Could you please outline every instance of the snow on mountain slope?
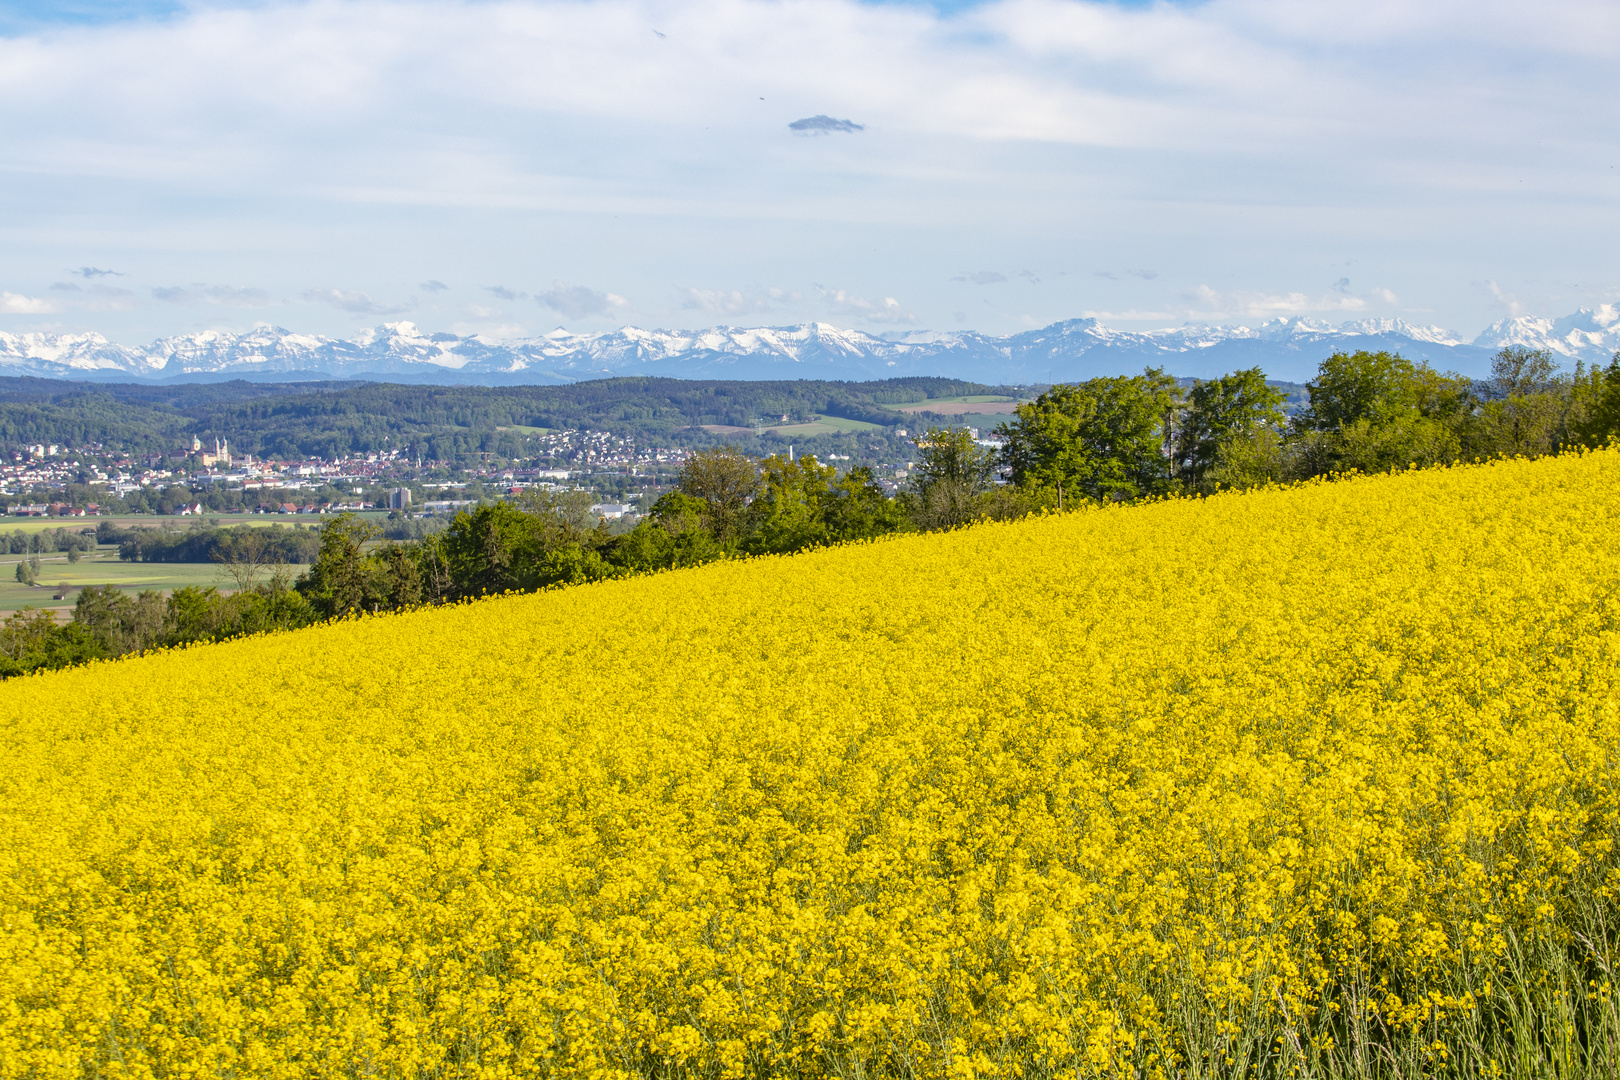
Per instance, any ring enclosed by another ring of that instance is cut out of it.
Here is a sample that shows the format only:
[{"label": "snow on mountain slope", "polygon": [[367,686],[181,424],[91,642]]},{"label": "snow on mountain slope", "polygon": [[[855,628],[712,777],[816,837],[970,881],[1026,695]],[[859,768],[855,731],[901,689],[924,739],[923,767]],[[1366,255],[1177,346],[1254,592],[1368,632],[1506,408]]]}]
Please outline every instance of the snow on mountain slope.
[{"label": "snow on mountain slope", "polygon": [[1474,345],[1494,351],[1506,346],[1516,345],[1547,350],[1562,358],[1584,360],[1590,363],[1605,361],[1620,349],[1620,311],[1612,304],[1605,304],[1594,310],[1583,308],[1572,314],[1556,320],[1532,316],[1519,316],[1495,322],[1474,340]]},{"label": "snow on mountain slope", "polygon": [[724,379],[870,379],[910,375],[940,375],[993,383],[1030,383],[1124,373],[1155,365],[1177,375],[1205,377],[1256,365],[1275,378],[1304,381],[1332,351],[1389,350],[1469,375],[1484,375],[1491,354],[1507,344],[1549,349],[1563,359],[1603,363],[1620,347],[1620,309],[1607,305],[1554,320],[1525,316],[1499,321],[1471,342],[1452,332],[1383,318],[1333,325],[1305,318],[1278,318],[1252,327],[1192,325],[1144,331],[1116,331],[1091,318],[1072,319],[1002,338],[971,332],[908,331],[879,336],[822,323],[750,328],[719,326],[697,331],[626,328],[591,335],[559,330],[532,339],[502,340],[424,332],[411,322],[388,323],[343,341],[264,325],[246,333],[208,331],[162,339],[143,349],[111,343],[98,334],[0,334],[0,373],[91,379],[306,378],[363,378],[456,383],[556,383],[623,375]]},{"label": "snow on mountain slope", "polygon": [[56,378],[104,372],[149,375],[163,363],[149,351],[111,344],[98,333],[56,335],[39,333],[12,334],[0,332],[0,369],[18,368],[17,374],[50,374]]}]

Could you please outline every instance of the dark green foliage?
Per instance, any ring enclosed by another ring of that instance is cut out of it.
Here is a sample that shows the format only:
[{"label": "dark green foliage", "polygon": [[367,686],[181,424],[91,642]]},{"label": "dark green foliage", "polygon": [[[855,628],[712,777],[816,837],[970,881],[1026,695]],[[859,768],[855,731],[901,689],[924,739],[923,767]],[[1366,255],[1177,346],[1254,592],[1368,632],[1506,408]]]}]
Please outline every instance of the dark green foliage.
[{"label": "dark green foliage", "polygon": [[702,523],[723,544],[733,541],[743,526],[743,517],[746,506],[760,491],[761,478],[758,460],[730,444],[698,451],[691,456],[682,469],[679,484],[680,492],[703,502]]},{"label": "dark green foliage", "polygon": [[182,532],[142,526],[122,527],[103,521],[96,529],[96,539],[103,544],[119,544],[119,557],[126,561],[173,563],[227,562],[248,543],[254,543],[261,561],[303,564],[312,562],[320,548],[320,535],[314,529],[286,528],[278,524],[267,527],[211,527],[197,524]]},{"label": "dark green foliage", "polygon": [[225,595],[213,588],[186,587],[166,598],[152,589],[133,596],[111,586],[91,586],[80,593],[71,622],[58,626],[51,613],[25,608],[0,623],[0,679],[160,648],[207,641],[218,641],[247,634],[306,626],[316,621],[317,615],[298,593],[272,586]]},{"label": "dark green foliage", "polygon": [[1172,477],[1165,445],[1179,396],[1176,382],[1159,369],[1147,369],[1142,376],[1097,378],[1079,384],[1055,386],[1034,401],[1018,406],[1016,420],[997,429],[1005,441],[1003,455],[1016,485],[1059,504],[1066,493],[1068,498],[1127,500],[1162,494],[1171,490]]},{"label": "dark green foliage", "polygon": [[996,461],[995,453],[978,445],[968,429],[933,426],[916,438],[917,456],[911,471],[911,489],[904,501],[910,519],[920,528],[929,530],[955,528],[985,516],[984,499]]},{"label": "dark green foliage", "polygon": [[1578,371],[1573,383],[1576,407],[1573,411],[1571,441],[1590,447],[1600,446],[1620,436],[1620,353],[1605,367]]},{"label": "dark green foliage", "polygon": [[522,456],[522,437],[501,428],[595,429],[671,442],[701,443],[711,439],[701,425],[750,426],[757,418],[788,416],[791,423],[827,415],[891,426],[902,418],[884,405],[963,395],[996,393],[1000,388],[940,378],[905,378],[866,383],[816,380],[710,382],[661,378],[614,378],[564,386],[454,387],[351,382],[274,384],[240,382],[154,386],[135,384],[81,384],[29,378],[0,378],[0,443],[56,442],[65,445],[103,443],[151,453],[175,449],[197,434],[206,441],[225,437],[235,451],[282,458],[331,457],[358,452],[407,449],[412,457],[449,461],[487,453],[506,458]]},{"label": "dark green foliage", "polygon": [[375,559],[365,557],[364,546],[380,535],[380,528],[351,514],[341,514],[325,523],[321,528],[319,550],[308,572],[300,578],[297,588],[321,618],[337,618],[379,610],[384,596],[392,592],[381,579],[380,569]]},{"label": "dark green foliage", "polygon": [[318,620],[318,612],[296,591],[283,588],[265,587],[227,594],[220,593],[217,589],[192,586],[176,590],[166,601],[164,645],[223,640],[242,635],[308,626]]},{"label": "dark green foliage", "polygon": [[8,535],[0,535],[0,551],[8,551],[13,554],[50,553],[66,551],[93,551],[98,541],[95,536],[86,529],[57,528],[28,531],[17,528]]},{"label": "dark green foliage", "polygon": [[14,613],[0,625],[0,679],[35,672],[80,664],[109,655],[86,627],[72,623],[60,627],[50,612],[26,609]]},{"label": "dark green foliage", "polygon": [[725,557],[726,549],[702,523],[707,506],[704,501],[680,491],[674,491],[662,497],[652,508],[648,516],[629,532],[614,538],[606,545],[607,559],[627,573],[643,573],[697,565]]},{"label": "dark green foliage", "polygon": [[1471,383],[1464,377],[1436,372],[1424,363],[1415,363],[1395,353],[1336,353],[1321,364],[1318,377],[1309,384],[1310,405],[1293,419],[1297,434],[1298,473],[1318,475],[1339,471],[1379,472],[1404,467],[1434,465],[1461,459],[1471,407]]},{"label": "dark green foliage", "polygon": [[1268,386],[1259,368],[1252,368],[1193,385],[1187,395],[1187,403],[1175,433],[1178,469],[1183,480],[1194,489],[1201,489],[1220,461],[1222,450],[1241,440],[1251,440],[1259,430],[1280,425],[1285,420],[1282,407],[1285,395]]},{"label": "dark green foliage", "polygon": [[867,468],[854,469],[840,479],[835,468],[820,465],[812,455],[790,461],[773,455],[761,464],[761,494],[747,507],[739,549],[748,554],[785,553],[830,544],[870,538],[902,529],[906,519],[900,505],[886,498]]}]

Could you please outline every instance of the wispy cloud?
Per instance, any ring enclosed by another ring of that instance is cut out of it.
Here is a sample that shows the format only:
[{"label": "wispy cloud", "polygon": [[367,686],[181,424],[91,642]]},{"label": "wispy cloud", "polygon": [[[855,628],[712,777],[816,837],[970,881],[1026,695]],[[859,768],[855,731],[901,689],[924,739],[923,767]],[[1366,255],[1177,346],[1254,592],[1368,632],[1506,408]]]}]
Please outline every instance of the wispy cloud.
[{"label": "wispy cloud", "polygon": [[[151,291],[153,298],[160,301],[186,306],[207,305],[246,309],[261,308],[271,305],[271,298],[264,289],[194,283],[187,286],[154,287]],[[304,298],[309,299],[307,292]]]},{"label": "wispy cloud", "polygon": [[688,287],[682,291],[684,296],[680,307],[689,310],[700,310],[714,314],[733,317],[754,314],[765,314],[775,309],[772,300],[766,296],[757,294],[746,294],[737,290],[710,290]]},{"label": "wispy cloud", "polygon": [[1511,318],[1525,313],[1525,307],[1518,298],[1500,286],[1496,280],[1489,279],[1482,282],[1475,282],[1476,287],[1481,288],[1490,294],[1496,307],[1500,309],[1505,309]]},{"label": "wispy cloud", "polygon": [[872,301],[840,289],[832,289],[817,286],[823,301],[834,318],[850,319],[873,325],[913,325],[917,323],[916,315],[906,310],[894,297],[887,297],[879,301]]},{"label": "wispy cloud", "polygon": [[352,314],[381,315],[401,314],[410,310],[410,305],[382,305],[365,292],[327,287],[310,289],[301,294],[301,300],[312,303],[322,303]]},{"label": "wispy cloud", "polygon": [[500,299],[510,301],[518,300],[527,297],[526,293],[512,290],[503,286],[496,285],[494,286],[485,286],[484,289],[491,294]]},{"label": "wispy cloud", "polygon": [[581,285],[572,285],[559,280],[549,290],[535,294],[535,299],[542,305],[571,318],[579,318],[599,315],[612,311],[627,308],[630,303],[623,297],[615,294],[597,291]]},{"label": "wispy cloud", "polygon": [[61,308],[66,309],[75,309],[83,311],[125,311],[132,310],[134,293],[130,290],[97,283],[86,287],[70,282],[54,282],[48,288],[54,292],[69,294],[61,298]]},{"label": "wispy cloud", "polygon": [[957,282],[965,282],[980,285],[985,285],[1005,282],[1009,280],[1006,275],[995,271],[980,271],[969,273],[965,273],[955,276],[951,280]]},{"label": "wispy cloud", "polygon": [[417,287],[428,293],[436,293],[448,290],[449,286],[437,280],[430,279],[419,284]]},{"label": "wispy cloud", "polygon": [[1302,292],[1274,293],[1241,290],[1222,292],[1202,284],[1183,297],[1191,305],[1186,313],[1189,317],[1219,319],[1237,317],[1263,319],[1320,314],[1358,312],[1367,309],[1367,300],[1357,296],[1333,295],[1311,296]]},{"label": "wispy cloud", "polygon": [[127,276],[121,272],[113,270],[86,266],[67,271],[68,273],[80,276],[86,279],[90,279],[105,276]]}]

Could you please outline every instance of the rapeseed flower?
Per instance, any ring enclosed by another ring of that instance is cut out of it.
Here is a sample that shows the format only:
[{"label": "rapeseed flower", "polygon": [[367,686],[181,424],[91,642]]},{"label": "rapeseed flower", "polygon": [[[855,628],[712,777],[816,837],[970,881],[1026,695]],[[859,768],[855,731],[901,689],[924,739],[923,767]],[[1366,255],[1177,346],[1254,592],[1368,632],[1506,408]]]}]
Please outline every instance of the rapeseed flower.
[{"label": "rapeseed flower", "polygon": [[1545,1074],[1613,1070],[1620,702],[1619,452],[1610,450],[1047,516],[328,625],[19,679],[0,688],[0,1076],[1104,1076]]}]

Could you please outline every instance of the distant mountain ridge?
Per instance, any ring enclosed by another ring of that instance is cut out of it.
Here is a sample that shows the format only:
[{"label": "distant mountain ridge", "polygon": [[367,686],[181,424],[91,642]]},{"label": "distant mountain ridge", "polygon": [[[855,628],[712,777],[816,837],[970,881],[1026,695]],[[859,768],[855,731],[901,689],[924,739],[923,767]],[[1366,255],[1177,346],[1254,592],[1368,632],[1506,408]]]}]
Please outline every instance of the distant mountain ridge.
[{"label": "distant mountain ridge", "polygon": [[1335,351],[1389,350],[1469,375],[1484,375],[1491,355],[1507,344],[1547,349],[1567,362],[1606,363],[1620,347],[1620,310],[1606,304],[1555,320],[1525,315],[1497,321],[1471,341],[1449,331],[1388,318],[1331,324],[1305,318],[1278,318],[1253,327],[1193,326],[1145,331],[1117,331],[1089,318],[1069,320],[1002,338],[969,331],[872,334],[819,323],[759,328],[716,327],[695,332],[628,328],[593,334],[554,333],[529,339],[497,340],[444,333],[425,334],[410,322],[387,323],[347,340],[261,327],[242,334],[214,330],[160,339],[144,349],[111,343],[98,334],[0,333],[0,374],[99,380],[167,380],[344,378],[455,384],[556,384],[616,376],[651,375],[690,379],[876,379],[915,375],[937,375],[994,384],[1064,381],[1162,366],[1174,375],[1206,377],[1257,365],[1273,378],[1300,381],[1313,377],[1319,362]]}]

